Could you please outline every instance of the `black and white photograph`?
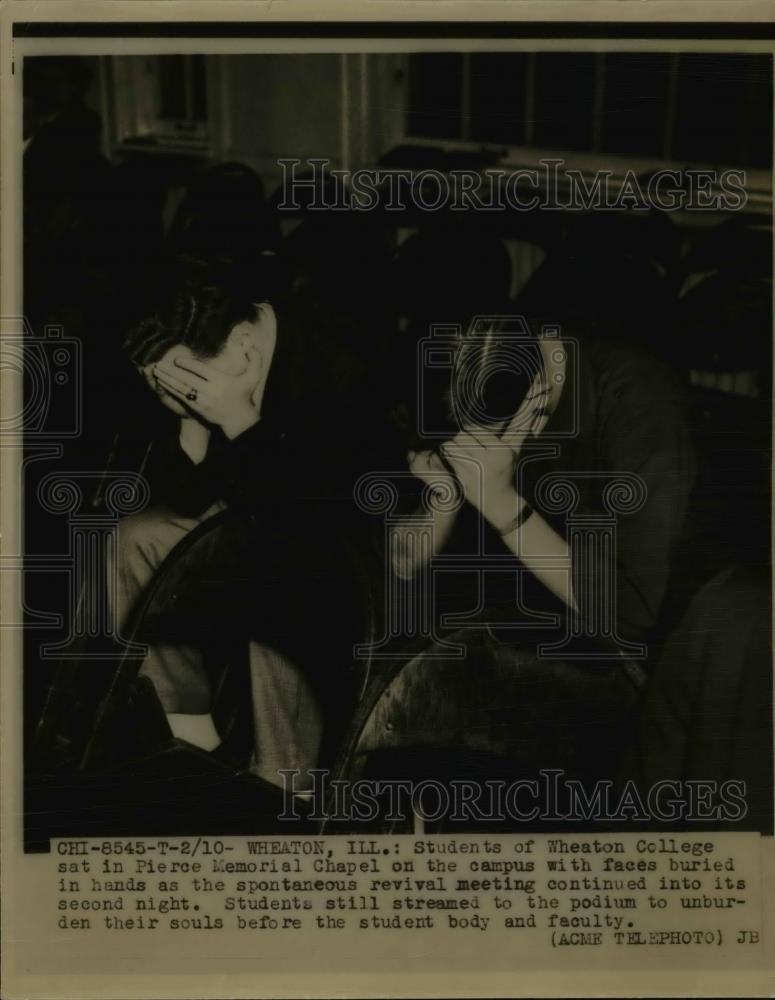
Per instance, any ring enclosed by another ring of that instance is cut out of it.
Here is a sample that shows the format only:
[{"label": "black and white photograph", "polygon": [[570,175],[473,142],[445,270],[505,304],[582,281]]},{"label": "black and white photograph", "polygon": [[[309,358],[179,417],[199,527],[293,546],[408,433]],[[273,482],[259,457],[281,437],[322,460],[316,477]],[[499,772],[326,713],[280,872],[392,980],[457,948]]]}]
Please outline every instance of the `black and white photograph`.
[{"label": "black and white photograph", "polygon": [[[483,932],[550,936],[551,947],[610,944],[659,965],[671,944],[698,945],[670,962],[703,963],[716,943],[763,964],[750,867],[773,833],[772,585],[771,573],[773,32],[767,23],[728,39],[718,30],[644,31],[599,21],[553,33],[547,24],[357,23],[216,22],[14,23],[13,71],[16,131],[3,127],[4,163],[14,157],[15,287],[0,317],[3,379],[14,384],[3,411],[4,488],[18,500],[17,532],[4,530],[5,638],[17,635],[19,793],[11,816],[27,864],[49,865],[52,930],[66,940],[126,931],[135,946],[168,926],[190,934],[185,948],[218,950],[212,929],[252,928],[253,948],[290,928],[366,930],[372,946],[395,927],[421,952],[442,925],[467,955]],[[133,880],[162,873],[185,877],[164,896],[164,883]],[[200,895],[215,877],[226,902]]]}]

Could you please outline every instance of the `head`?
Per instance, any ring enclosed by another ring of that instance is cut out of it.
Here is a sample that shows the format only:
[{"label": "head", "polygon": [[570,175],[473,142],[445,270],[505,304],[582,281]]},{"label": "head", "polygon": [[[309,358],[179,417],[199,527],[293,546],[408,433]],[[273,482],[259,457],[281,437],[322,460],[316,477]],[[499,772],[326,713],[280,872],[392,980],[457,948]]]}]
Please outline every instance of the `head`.
[{"label": "head", "polygon": [[270,296],[262,275],[257,268],[239,267],[187,257],[178,257],[160,274],[155,304],[146,316],[130,328],[124,340],[124,348],[132,362],[140,368],[156,362],[174,345],[189,349],[198,359],[211,360],[225,353],[228,358],[237,343],[250,335],[250,330],[260,319],[258,304],[269,301]]},{"label": "head", "polygon": [[276,334],[275,314],[260,283],[252,275],[197,260],[177,259],[154,311],[130,330],[124,342],[124,347],[133,365],[142,372],[161,360],[173,360],[177,357],[192,357],[230,375],[238,375],[247,369],[247,350],[252,347],[271,358]]},{"label": "head", "polygon": [[546,380],[543,356],[538,340],[528,326],[518,317],[482,318],[468,317],[458,336],[448,338],[431,335],[420,344],[414,369],[403,409],[409,447],[420,449],[432,448],[464,429],[485,428],[500,435],[506,428],[528,430],[539,415],[543,399],[535,393],[542,388]]},{"label": "head", "polygon": [[87,63],[81,58],[72,56],[39,56],[24,59],[23,90],[25,115],[37,124],[82,101],[87,93],[92,80],[92,73]]},{"label": "head", "polygon": [[274,249],[278,240],[275,221],[267,206],[261,179],[250,167],[239,163],[223,163],[205,170],[193,180],[171,224],[168,238],[169,244],[181,253],[208,256],[217,255],[238,261],[264,251]]},{"label": "head", "polygon": [[403,329],[424,335],[430,324],[458,319],[464,315],[497,313],[509,298],[512,281],[512,265],[508,250],[497,234],[482,228],[458,223],[451,224],[429,223],[407,238],[399,247],[394,258],[392,272],[393,291]]}]

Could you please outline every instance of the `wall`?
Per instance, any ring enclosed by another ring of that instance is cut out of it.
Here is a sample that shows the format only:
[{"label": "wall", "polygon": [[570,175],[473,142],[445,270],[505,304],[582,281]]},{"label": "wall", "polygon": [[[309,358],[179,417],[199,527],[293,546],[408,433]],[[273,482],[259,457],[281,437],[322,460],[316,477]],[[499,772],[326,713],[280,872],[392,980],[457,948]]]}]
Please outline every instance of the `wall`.
[{"label": "wall", "polygon": [[254,55],[220,58],[213,68],[217,158],[244,161],[260,173],[269,191],[283,178],[278,160],[283,157],[326,157],[337,168],[351,169],[373,161],[402,138],[405,77],[402,67],[403,56],[386,54],[307,54],[299,55]]}]

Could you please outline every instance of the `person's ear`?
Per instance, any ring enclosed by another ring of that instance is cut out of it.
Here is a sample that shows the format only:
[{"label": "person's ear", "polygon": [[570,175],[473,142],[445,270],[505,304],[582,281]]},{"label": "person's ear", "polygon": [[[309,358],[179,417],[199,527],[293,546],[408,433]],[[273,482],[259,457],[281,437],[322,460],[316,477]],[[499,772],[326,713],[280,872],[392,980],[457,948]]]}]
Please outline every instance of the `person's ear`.
[{"label": "person's ear", "polygon": [[242,352],[255,345],[257,339],[256,323],[248,321],[243,321],[235,326],[229,333],[228,341],[228,345]]},{"label": "person's ear", "polygon": [[275,312],[271,304],[265,301],[258,304],[255,325],[255,334],[258,341],[264,341],[267,339],[273,339],[276,334],[276,329],[277,321]]},{"label": "person's ear", "polygon": [[274,311],[269,303],[264,302],[258,305],[255,319],[242,321],[235,326],[230,333],[229,339],[234,346],[242,350],[251,347],[257,348],[261,346],[274,329],[275,323]]}]

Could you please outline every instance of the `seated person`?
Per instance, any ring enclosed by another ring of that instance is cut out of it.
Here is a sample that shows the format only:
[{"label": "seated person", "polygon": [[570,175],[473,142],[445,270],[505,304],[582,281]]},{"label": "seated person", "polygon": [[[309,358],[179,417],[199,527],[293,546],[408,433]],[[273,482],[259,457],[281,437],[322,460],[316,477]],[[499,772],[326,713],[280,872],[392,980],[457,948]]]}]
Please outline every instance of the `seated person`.
[{"label": "seated person", "polygon": [[[556,336],[537,336],[527,328],[510,349],[506,338],[498,351],[517,350],[518,362],[486,369],[487,357],[497,357],[498,324],[491,323],[461,339],[451,377],[436,393],[436,428],[447,427],[446,439],[426,440],[414,429],[415,443],[407,456],[409,471],[433,489],[451,476],[461,491],[465,503],[423,506],[393,529],[393,567],[398,576],[410,581],[425,571],[430,558],[455,553],[463,557],[455,571],[435,573],[436,622],[444,612],[460,615],[456,624],[448,622],[444,639],[469,645],[484,664],[481,643],[489,644],[501,670],[510,654],[515,668],[546,677],[558,660],[526,657],[527,620],[555,614],[554,641],[563,640],[567,630],[590,637],[593,649],[609,653],[629,644],[648,644],[660,636],[666,607],[671,601],[695,473],[695,457],[681,384],[671,371],[636,347],[589,339],[576,343],[573,351]],[[573,557],[568,510],[553,510],[540,486],[543,475],[556,475],[578,493],[574,514],[606,514],[606,489],[621,473],[639,476],[642,500],[631,512],[616,514],[614,580],[607,573],[605,562]],[[474,569],[492,555],[500,558],[500,571],[477,579]],[[423,549],[417,535],[432,526],[432,542]],[[572,682],[575,673],[557,670],[563,685]],[[565,687],[557,697],[572,702],[575,695]],[[444,653],[443,646],[427,652],[436,662]],[[552,642],[544,627],[531,633]],[[502,570],[512,555],[515,574]],[[587,712],[591,724],[597,708],[591,703]],[[467,399],[474,385],[478,400]]]},{"label": "seated person", "polygon": [[[156,505],[124,520],[119,525],[116,605],[119,624],[123,623],[169,552],[193,528],[226,506],[241,510],[252,535],[212,554],[205,573],[210,579],[256,580],[255,632],[249,647],[256,741],[253,771],[279,785],[278,767],[309,769],[316,761],[324,729],[325,700],[343,695],[320,681],[334,635],[348,630],[335,613],[345,539],[358,533],[351,489],[368,435],[352,435],[353,420],[366,427],[363,401],[329,392],[324,372],[309,354],[286,306],[277,312],[260,286],[260,273],[243,274],[198,262],[183,262],[156,313],[132,329],[126,341],[127,354],[166,409],[176,418],[172,434],[156,450]],[[211,714],[211,691],[200,648],[193,644],[160,642],[152,644],[139,672],[152,680],[174,735],[207,751],[215,750],[221,741]],[[355,443],[346,448],[345,434]]]},{"label": "seated person", "polygon": [[[710,805],[717,806],[723,783],[734,782],[735,799],[725,804],[729,812],[719,822],[729,828],[771,833],[773,788],[772,727],[771,580],[764,568],[735,564],[716,574],[695,594],[680,624],[674,629],[646,689],[639,719],[619,766],[618,781],[635,780],[645,801],[658,782],[716,782]],[[705,823],[710,823],[707,800],[696,809],[700,815],[705,808]],[[676,811],[675,822],[687,827],[693,824]]]},{"label": "seated person", "polygon": [[[454,373],[443,401],[449,437],[437,447],[420,442],[406,455],[410,471],[420,480],[433,483],[452,473],[463,491],[465,505],[449,512],[433,510],[435,552],[448,551],[463,518],[484,521],[488,540],[498,539],[494,552],[510,551],[542,586],[536,593],[555,596],[565,608],[577,609],[579,588],[590,585],[584,567],[572,565],[565,516],[542,512],[535,493],[544,475],[561,474],[581,492],[577,512],[604,512],[603,489],[621,473],[638,475],[645,490],[645,500],[635,512],[618,517],[616,554],[618,626],[623,639],[646,639],[657,624],[668,589],[674,555],[683,534],[696,465],[683,390],[675,374],[638,348],[590,339],[575,343],[577,351],[566,351],[558,337],[535,336],[529,331],[512,350],[519,352],[521,371],[493,371],[482,379],[484,405],[499,414],[490,419],[479,401],[476,405],[463,399],[474,376]],[[394,563],[400,575],[411,575],[420,567],[405,560],[419,549],[406,544],[405,531],[398,527]],[[482,331],[462,340],[460,349],[475,355]],[[542,454],[532,450],[546,441],[553,445]],[[488,403],[486,382],[492,375],[493,392]],[[484,335],[498,339],[498,329],[488,329]]]}]

